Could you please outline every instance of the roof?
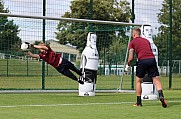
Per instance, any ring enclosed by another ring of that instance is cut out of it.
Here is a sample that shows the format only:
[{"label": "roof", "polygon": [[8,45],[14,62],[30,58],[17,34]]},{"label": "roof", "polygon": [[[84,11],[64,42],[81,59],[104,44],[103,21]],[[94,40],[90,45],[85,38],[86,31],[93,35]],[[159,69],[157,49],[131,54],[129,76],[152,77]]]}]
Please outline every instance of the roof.
[{"label": "roof", "polygon": [[79,55],[79,51],[74,47],[69,46],[65,45],[63,45],[55,41],[49,41],[50,45],[50,47],[51,47],[53,51],[58,52],[67,53],[71,54],[75,54]]}]

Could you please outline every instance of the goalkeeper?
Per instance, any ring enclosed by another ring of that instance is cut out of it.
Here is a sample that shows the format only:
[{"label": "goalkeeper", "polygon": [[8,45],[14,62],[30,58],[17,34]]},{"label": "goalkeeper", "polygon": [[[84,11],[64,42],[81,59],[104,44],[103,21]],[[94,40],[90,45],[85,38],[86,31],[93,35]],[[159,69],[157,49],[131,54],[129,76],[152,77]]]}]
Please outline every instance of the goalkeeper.
[{"label": "goalkeeper", "polygon": [[45,43],[44,42],[40,42],[38,45],[34,45],[27,42],[25,42],[28,46],[30,48],[35,48],[39,49],[40,53],[39,55],[37,54],[33,54],[29,51],[27,51],[27,54],[32,57],[35,58],[44,60],[46,62],[51,65],[60,73],[80,83],[80,84],[84,84],[84,82],[83,81],[78,79],[70,70],[74,71],[75,72],[80,76],[82,76],[82,75],[81,71],[74,66],[74,64],[73,64],[69,61],[63,58],[61,58],[61,54],[56,53],[51,49],[49,45],[45,45]]},{"label": "goalkeeper", "polygon": [[162,90],[162,86],[160,81],[159,74],[158,70],[157,65],[154,54],[152,52],[150,44],[148,40],[141,37],[140,38],[141,31],[139,28],[135,28],[132,33],[133,38],[134,38],[129,44],[129,53],[128,62],[128,66],[130,66],[132,61],[134,57],[134,51],[136,54],[138,59],[136,71],[136,87],[137,103],[133,106],[142,106],[141,99],[141,95],[142,91],[141,86],[141,82],[147,71],[149,77],[152,77],[152,79],[154,83],[155,84],[159,94],[159,98],[161,102],[163,107],[166,108],[167,106],[167,104],[164,98],[164,96]]}]

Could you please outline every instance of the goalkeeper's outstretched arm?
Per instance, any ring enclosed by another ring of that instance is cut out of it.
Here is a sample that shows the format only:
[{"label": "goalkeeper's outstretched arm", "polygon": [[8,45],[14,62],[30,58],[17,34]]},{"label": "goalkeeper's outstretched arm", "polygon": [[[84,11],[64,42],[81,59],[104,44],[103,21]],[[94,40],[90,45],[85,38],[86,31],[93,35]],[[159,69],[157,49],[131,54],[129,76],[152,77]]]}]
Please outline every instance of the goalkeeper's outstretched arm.
[{"label": "goalkeeper's outstretched arm", "polygon": [[40,45],[34,45],[28,42],[26,42],[24,43],[28,45],[28,48],[35,48],[44,50],[48,50],[48,47],[42,42],[38,44]]},{"label": "goalkeeper's outstretched arm", "polygon": [[28,50],[27,54],[32,57],[35,58],[40,59],[40,56],[38,54],[34,54],[29,51]]},{"label": "goalkeeper's outstretched arm", "polygon": [[33,45],[33,47],[39,49],[48,50],[48,47],[44,45]]}]

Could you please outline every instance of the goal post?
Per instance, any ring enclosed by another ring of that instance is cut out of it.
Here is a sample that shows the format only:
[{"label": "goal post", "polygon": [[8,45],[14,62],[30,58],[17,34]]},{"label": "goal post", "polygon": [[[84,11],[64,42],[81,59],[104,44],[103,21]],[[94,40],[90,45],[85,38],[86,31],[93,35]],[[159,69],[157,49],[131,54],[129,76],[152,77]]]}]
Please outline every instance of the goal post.
[{"label": "goal post", "polygon": [[[97,36],[97,47],[99,54],[98,72],[97,83],[97,90],[101,91],[106,90],[108,91],[121,89],[122,90],[131,90],[131,77],[129,73],[125,75],[124,70],[126,60],[128,51],[127,46],[131,39],[130,33],[133,27],[139,27],[142,25],[140,24],[121,22],[109,21],[95,20],[85,19],[67,18],[63,18],[40,16],[36,16],[15,14],[5,13],[0,13],[0,16],[7,16],[8,18],[13,20],[15,24],[19,27],[19,32],[18,36],[22,42],[28,41],[26,42],[36,43],[42,40],[42,33],[45,29],[45,42],[49,44],[56,53],[61,53],[63,58],[67,59],[76,65],[77,68],[80,68],[80,56],[83,50],[86,45],[86,41],[87,35],[90,30],[90,23],[91,25],[91,32],[94,32]],[[7,49],[0,52],[0,72],[1,70],[0,76],[4,76],[8,79],[9,78],[5,76],[14,76],[14,81],[17,82],[13,84],[12,82],[7,80],[0,84],[3,89],[22,89],[41,89],[41,84],[40,79],[42,74],[41,70],[41,60],[34,59],[24,55],[20,49],[15,52],[11,49]],[[65,77],[60,74],[52,67],[46,64],[45,69],[45,73],[42,75],[45,75],[45,89],[55,90],[77,90],[78,86],[77,83]],[[19,80],[15,81],[20,77],[25,79],[20,81],[22,84],[15,86]],[[43,18],[46,24],[44,30],[42,28]],[[32,49],[32,53],[38,53],[38,50]],[[12,44],[13,40],[8,40],[9,44]],[[5,84],[11,84],[8,88]],[[17,70],[11,70],[13,66],[13,68]],[[18,45],[13,46],[18,48]],[[9,55],[9,58],[4,56]],[[124,84],[123,81],[123,75],[124,77]],[[37,76],[38,78],[38,85],[37,82]],[[9,50],[9,53],[5,52]],[[11,65],[7,64],[11,62]],[[3,34],[1,36],[3,39]],[[35,84],[35,86],[30,86]]]}]

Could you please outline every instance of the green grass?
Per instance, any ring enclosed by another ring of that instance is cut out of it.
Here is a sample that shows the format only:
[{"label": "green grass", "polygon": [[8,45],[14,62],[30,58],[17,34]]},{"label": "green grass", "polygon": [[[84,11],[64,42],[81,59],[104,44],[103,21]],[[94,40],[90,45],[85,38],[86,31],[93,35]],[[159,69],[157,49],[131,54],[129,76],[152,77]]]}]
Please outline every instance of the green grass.
[{"label": "green grass", "polygon": [[[42,83],[41,76],[21,76],[17,77],[13,76],[5,77],[7,76],[1,76],[0,79],[0,89],[41,89],[42,85]],[[66,89],[64,90],[72,89],[78,89],[78,83],[64,76],[60,76],[62,75],[58,76],[46,76],[45,81],[45,89]],[[120,84],[121,76],[118,76],[113,75],[109,76],[98,76],[97,79],[97,89],[106,89],[106,90],[110,89],[112,89],[110,90],[119,88]],[[181,81],[179,77],[173,77],[172,85],[172,89],[181,89]],[[124,76],[123,83],[123,89],[131,89],[131,77],[129,76]],[[169,85],[169,82],[168,77],[161,77],[161,81],[163,86],[163,89],[168,89]],[[134,88],[135,86],[135,80],[134,82]]]},{"label": "green grass", "polygon": [[[26,77],[26,76],[24,77],[0,77],[0,88],[3,89],[41,89],[41,84],[42,84],[41,80],[41,76],[35,77],[36,76],[30,77]],[[78,83],[64,76],[47,76],[45,80],[45,88],[48,89],[78,89]],[[119,77],[115,76],[98,76],[97,85],[97,89],[116,89],[119,87],[120,81],[120,75]],[[124,84],[125,82],[124,88],[130,89],[131,87],[131,80],[127,78],[126,77]]]},{"label": "green grass", "polygon": [[[27,60],[9,59],[0,59],[0,75],[11,76],[36,76],[41,75],[42,67],[42,63],[41,61],[31,60],[27,61]],[[52,66],[48,65],[45,66],[46,75],[59,75],[59,74]]]},{"label": "green grass", "polygon": [[134,93],[96,93],[96,96],[90,97],[79,97],[77,93],[46,93],[24,94],[0,94],[0,111],[1,119],[177,119],[181,118],[181,90],[166,90],[164,91],[168,104],[168,108],[162,108],[160,103],[158,100],[154,101],[143,101],[143,107],[135,107],[131,106],[135,103],[136,98]]}]

